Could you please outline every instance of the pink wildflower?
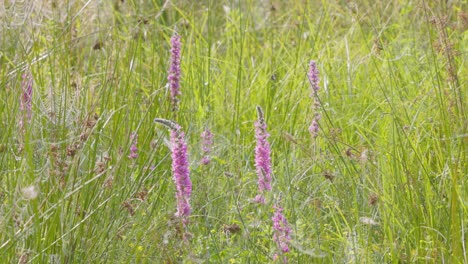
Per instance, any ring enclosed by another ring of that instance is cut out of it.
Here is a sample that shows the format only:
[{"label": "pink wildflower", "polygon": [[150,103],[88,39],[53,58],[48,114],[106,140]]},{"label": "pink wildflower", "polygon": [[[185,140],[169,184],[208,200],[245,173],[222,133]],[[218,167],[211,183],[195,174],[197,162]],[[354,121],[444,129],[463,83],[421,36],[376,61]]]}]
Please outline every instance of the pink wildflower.
[{"label": "pink wildflower", "polygon": [[202,164],[204,165],[208,165],[211,161],[210,152],[211,154],[212,149],[213,139],[213,135],[209,129],[204,129],[206,130],[201,133],[202,143],[202,149],[203,157],[201,161]]},{"label": "pink wildflower", "polygon": [[319,126],[318,122],[321,118],[321,117],[320,113],[315,112],[314,117],[311,124],[309,128],[309,131],[313,136],[315,139],[318,135],[319,130]]},{"label": "pink wildflower", "polygon": [[309,81],[311,85],[312,92],[312,96],[318,92],[319,88],[319,84],[320,80],[319,76],[319,72],[315,61],[311,60],[309,64],[309,70],[308,75]]},{"label": "pink wildflower", "polygon": [[134,132],[132,132],[130,136],[130,140],[132,141],[132,144],[130,148],[130,153],[128,157],[128,158],[132,159],[136,159],[138,156],[138,150],[137,145],[138,135]]},{"label": "pink wildflower", "polygon": [[188,156],[187,149],[187,145],[185,141],[185,134],[181,131],[181,127],[177,125],[177,129],[171,130],[172,156],[172,166],[173,178],[176,185],[177,211],[176,216],[181,217],[187,217],[191,214],[190,200],[192,189],[192,184],[190,179],[189,170]]},{"label": "pink wildflower", "polygon": [[273,207],[275,211],[272,218],[273,224],[273,232],[274,230],[273,239],[275,243],[276,243],[282,254],[286,253],[290,251],[289,244],[291,239],[290,234],[291,236],[292,231],[287,220],[282,212],[284,210],[276,203]]},{"label": "pink wildflower", "polygon": [[265,198],[266,197],[262,194],[258,194],[253,200],[253,202],[261,204],[265,204],[266,203]]},{"label": "pink wildflower", "polygon": [[319,84],[320,80],[319,76],[319,72],[315,61],[311,60],[309,66],[309,71],[308,76],[311,86],[311,96],[314,100],[313,105],[314,117],[311,124],[309,128],[309,131],[315,139],[318,135],[319,127],[319,123],[318,123],[321,118],[321,115],[319,111],[320,105],[320,101],[318,97]]},{"label": "pink wildflower", "polygon": [[180,36],[175,32],[171,39],[171,50],[170,65],[168,77],[169,84],[170,88],[171,98],[173,106],[173,111],[176,111],[178,107],[178,100],[177,96],[181,94],[180,89],[180,81],[181,71],[180,67],[181,61],[181,53],[180,55],[181,45]]},{"label": "pink wildflower", "polygon": [[271,172],[271,157],[270,159],[271,152],[269,143],[266,139],[270,136],[266,130],[267,127],[264,119],[264,115],[262,110],[260,106],[257,105],[258,119],[255,123],[255,136],[257,140],[255,150],[255,164],[256,170],[258,177],[258,185],[260,193],[271,190],[271,179],[272,181]]},{"label": "pink wildflower", "polygon": [[154,121],[165,125],[171,129],[171,141],[172,163],[172,169],[173,177],[176,187],[177,211],[175,215],[178,217],[182,218],[185,225],[187,222],[187,217],[191,214],[190,200],[192,189],[192,183],[190,179],[190,175],[188,158],[187,145],[185,139],[185,134],[179,125],[171,121],[157,118]]}]

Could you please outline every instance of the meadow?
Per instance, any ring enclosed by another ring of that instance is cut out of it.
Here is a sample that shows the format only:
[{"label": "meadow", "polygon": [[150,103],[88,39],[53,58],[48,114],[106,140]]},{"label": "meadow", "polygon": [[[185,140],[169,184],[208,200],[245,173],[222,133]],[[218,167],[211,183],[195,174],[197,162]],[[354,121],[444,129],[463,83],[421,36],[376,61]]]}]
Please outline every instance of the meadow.
[{"label": "meadow", "polygon": [[63,1],[4,0],[0,5],[0,257],[2,263],[456,263],[467,263],[468,177],[468,3],[462,0],[446,1],[425,0],[405,1],[232,0],[228,1],[150,0],[71,0]]}]

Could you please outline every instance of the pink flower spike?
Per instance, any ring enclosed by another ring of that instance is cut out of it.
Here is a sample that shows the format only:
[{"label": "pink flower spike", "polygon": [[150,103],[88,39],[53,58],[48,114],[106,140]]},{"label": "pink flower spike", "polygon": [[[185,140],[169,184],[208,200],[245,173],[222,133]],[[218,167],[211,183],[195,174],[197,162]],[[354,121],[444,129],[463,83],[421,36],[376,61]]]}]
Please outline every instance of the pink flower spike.
[{"label": "pink flower spike", "polygon": [[210,154],[212,150],[213,140],[213,135],[209,129],[205,129],[201,134],[202,142],[202,151],[203,157],[201,161],[202,164],[204,165],[208,165],[211,161],[211,159]]},{"label": "pink flower spike", "polygon": [[176,216],[185,218],[189,216],[191,212],[190,201],[191,194],[192,190],[192,184],[190,178],[189,166],[187,149],[187,145],[185,141],[185,134],[181,130],[180,126],[177,125],[177,129],[171,130],[172,156],[172,167],[173,179],[175,183],[176,187],[177,211]]},{"label": "pink flower spike", "polygon": [[181,218],[184,225],[188,224],[188,218],[191,214],[190,199],[192,191],[192,183],[190,178],[190,174],[188,158],[187,144],[185,140],[185,134],[177,123],[164,119],[157,118],[153,121],[164,125],[171,129],[171,134],[172,170],[173,178],[176,188],[177,210],[175,216]]},{"label": "pink flower spike", "polygon": [[321,118],[321,115],[319,111],[320,109],[320,101],[318,95],[320,78],[319,76],[319,72],[315,61],[311,60],[309,66],[308,78],[311,86],[311,97],[313,98],[313,102],[312,109],[314,112],[314,117],[309,128],[309,131],[315,139],[316,138],[318,137],[319,127],[319,123],[318,123]]},{"label": "pink flower spike", "polygon": [[308,75],[309,81],[311,85],[312,92],[312,96],[318,92],[319,88],[319,84],[320,80],[319,76],[319,72],[315,61],[311,60],[309,64],[309,70]]},{"label": "pink flower spike", "polygon": [[261,204],[265,204],[266,203],[264,195],[260,194],[259,194],[254,198],[253,202]]},{"label": "pink flower spike", "polygon": [[171,96],[173,107],[172,111],[176,111],[178,107],[178,100],[177,96],[181,94],[180,89],[180,85],[181,71],[180,67],[181,63],[181,44],[180,37],[176,31],[171,39],[170,62],[170,66],[168,74],[168,78]]},{"label": "pink flower spike", "polygon": [[271,191],[271,179],[272,181],[271,172],[271,152],[269,143],[267,139],[270,136],[266,130],[267,127],[264,119],[264,115],[262,110],[260,106],[257,105],[258,119],[255,123],[255,136],[257,141],[255,149],[255,163],[256,171],[258,178],[258,185],[260,193],[263,193],[263,191]]},{"label": "pink flower spike", "polygon": [[273,236],[273,240],[281,251],[282,254],[286,253],[290,251],[289,246],[291,239],[290,234],[291,236],[292,231],[287,220],[282,212],[284,210],[276,203],[273,207],[275,211],[272,218],[273,224],[273,229],[274,233]]},{"label": "pink flower spike", "polygon": [[316,138],[318,136],[319,126],[317,120],[314,118],[312,121],[312,122],[309,128],[309,132],[311,133],[314,138]]},{"label": "pink flower spike", "polygon": [[132,132],[130,136],[130,141],[131,139],[132,144],[130,148],[130,153],[128,157],[128,158],[132,159],[136,159],[138,156],[138,150],[137,145],[138,135],[134,132]]}]

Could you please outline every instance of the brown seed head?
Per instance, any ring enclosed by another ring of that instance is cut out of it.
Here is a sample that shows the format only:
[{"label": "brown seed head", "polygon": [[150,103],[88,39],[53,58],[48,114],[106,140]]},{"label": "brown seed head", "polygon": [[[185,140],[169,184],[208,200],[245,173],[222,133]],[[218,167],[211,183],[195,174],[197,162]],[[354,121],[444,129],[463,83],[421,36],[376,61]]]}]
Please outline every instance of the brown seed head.
[{"label": "brown seed head", "polygon": [[369,205],[371,206],[375,206],[377,204],[378,200],[378,195],[374,193],[372,194],[370,194],[369,197]]},{"label": "brown seed head", "polygon": [[224,223],[223,228],[224,233],[228,234],[232,234],[239,233],[241,230],[240,226],[236,224],[227,225],[225,224]]},{"label": "brown seed head", "polygon": [[325,179],[329,180],[330,182],[334,182],[333,181],[335,177],[331,172],[327,171],[323,172],[323,177],[324,175]]}]

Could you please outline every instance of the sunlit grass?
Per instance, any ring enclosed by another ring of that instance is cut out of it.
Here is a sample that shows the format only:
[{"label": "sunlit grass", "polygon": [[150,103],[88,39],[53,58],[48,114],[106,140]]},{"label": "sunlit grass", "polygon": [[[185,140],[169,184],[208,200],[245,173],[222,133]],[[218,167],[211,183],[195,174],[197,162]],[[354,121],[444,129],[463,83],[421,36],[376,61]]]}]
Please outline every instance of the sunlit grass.
[{"label": "sunlit grass", "polygon": [[[468,5],[461,0],[439,5],[434,2],[376,1],[335,2],[331,1],[176,1],[77,1],[67,2],[33,1],[29,4],[10,1],[0,8],[0,253],[4,262],[35,263],[272,263],[278,249],[272,238],[273,203],[279,199],[293,231],[290,252],[285,254],[291,263],[404,263],[409,262],[466,263],[467,157],[467,12]],[[188,144],[193,191],[191,200],[192,214],[183,240],[180,223],[174,216],[176,209],[175,187],[172,179],[169,134],[165,128],[154,124],[154,118],[174,119],[184,130]],[[254,165],[256,106],[262,106],[270,135],[273,173],[272,190],[265,205],[251,202],[257,194],[257,177]],[[167,82],[169,63],[170,39],[176,29],[182,37],[182,82],[178,114],[173,114]],[[321,115],[319,136],[314,139],[308,131],[314,112],[307,72],[310,59],[317,62],[321,80],[319,95]],[[23,73],[33,77],[32,117],[20,127]],[[208,127],[214,134],[211,162],[204,166],[201,134]],[[129,159],[132,133],[138,134],[138,157]]]}]

